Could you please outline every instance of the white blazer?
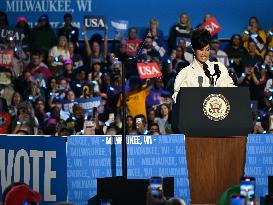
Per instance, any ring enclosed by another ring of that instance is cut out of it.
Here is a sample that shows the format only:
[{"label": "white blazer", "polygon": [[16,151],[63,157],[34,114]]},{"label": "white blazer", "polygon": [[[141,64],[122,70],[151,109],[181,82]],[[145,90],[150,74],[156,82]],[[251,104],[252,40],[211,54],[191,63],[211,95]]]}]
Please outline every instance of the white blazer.
[{"label": "white blazer", "polygon": [[[176,97],[181,87],[200,87],[200,83],[198,79],[202,78],[202,87],[210,87],[210,82],[209,78],[205,75],[203,68],[202,69],[195,58],[194,61],[188,66],[184,68],[180,71],[176,77],[174,85],[174,93],[172,97],[175,102],[176,102]],[[218,64],[220,72],[221,72],[220,76],[217,80],[215,86],[216,87],[235,87],[235,86],[231,77],[230,77],[227,69],[222,63],[218,62],[214,62],[206,61],[206,63],[211,74],[214,74],[215,70],[214,69],[214,64]]]}]

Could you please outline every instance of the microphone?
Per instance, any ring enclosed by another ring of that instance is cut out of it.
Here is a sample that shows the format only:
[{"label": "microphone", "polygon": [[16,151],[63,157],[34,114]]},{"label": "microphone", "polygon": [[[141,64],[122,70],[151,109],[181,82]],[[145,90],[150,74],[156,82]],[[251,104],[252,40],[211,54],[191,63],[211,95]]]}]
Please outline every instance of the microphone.
[{"label": "microphone", "polygon": [[217,79],[215,80],[219,80],[218,79],[221,75],[221,70],[220,72],[219,65],[218,64],[214,64],[214,67],[215,73],[213,74],[217,76]]},{"label": "microphone", "polygon": [[203,77],[202,76],[198,76],[198,81],[199,87],[202,87],[203,81]]},{"label": "microphone", "polygon": [[204,72],[207,77],[209,78],[210,86],[210,87],[214,87],[214,82],[213,75],[211,75],[210,71],[208,69],[208,65],[205,63],[203,67]]},{"label": "microphone", "polygon": [[220,72],[219,65],[218,64],[214,64],[214,67],[215,73],[212,75],[217,77],[216,78],[214,81],[214,85],[216,85],[217,80],[219,79],[221,75],[221,70]]}]

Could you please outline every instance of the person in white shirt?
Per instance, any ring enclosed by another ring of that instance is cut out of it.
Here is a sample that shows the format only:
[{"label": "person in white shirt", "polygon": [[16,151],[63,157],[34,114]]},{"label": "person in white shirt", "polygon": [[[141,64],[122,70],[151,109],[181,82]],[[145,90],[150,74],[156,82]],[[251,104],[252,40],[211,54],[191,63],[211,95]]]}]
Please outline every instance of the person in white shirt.
[{"label": "person in white shirt", "polygon": [[49,52],[49,58],[48,56],[49,63],[53,66],[58,66],[58,65],[62,66],[64,61],[65,60],[70,58],[70,54],[68,48],[68,42],[65,36],[60,36],[58,40],[58,41],[57,45],[51,48]]},{"label": "person in white shirt", "polygon": [[201,29],[197,29],[192,32],[191,38],[191,42],[195,58],[191,64],[180,71],[176,77],[174,85],[174,90],[173,99],[176,103],[176,97],[181,87],[235,87],[232,79],[229,75],[227,68],[223,64],[219,62],[210,62],[209,60],[210,48],[211,36],[209,32],[205,29],[199,30]]}]

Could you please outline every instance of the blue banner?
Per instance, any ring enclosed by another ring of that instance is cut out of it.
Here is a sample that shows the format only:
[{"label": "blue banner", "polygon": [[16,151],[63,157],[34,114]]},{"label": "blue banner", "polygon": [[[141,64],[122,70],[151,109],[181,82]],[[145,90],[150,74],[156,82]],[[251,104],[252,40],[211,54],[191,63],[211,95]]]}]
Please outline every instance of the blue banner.
[{"label": "blue banner", "polygon": [[92,115],[93,113],[93,108],[95,107],[99,108],[101,104],[101,97],[94,97],[92,98],[78,98],[74,101],[73,102],[65,100],[62,102],[64,110],[67,112],[73,113],[73,108],[74,104],[79,104],[83,109],[86,114]]},{"label": "blue banner", "polygon": [[[272,24],[273,14],[272,10],[273,6],[273,2],[269,0],[267,1],[251,1],[251,3],[247,0],[226,0],[222,1],[208,0],[204,3],[199,0],[182,0],[184,1],[171,0],[167,1],[163,0],[144,0],[132,1],[116,0],[112,1],[106,0],[0,0],[0,9],[8,14],[9,20],[11,26],[16,25],[16,16],[25,16],[32,26],[35,25],[40,15],[45,13],[49,15],[49,20],[54,29],[61,26],[63,22],[63,15],[67,12],[72,13],[73,17],[73,21],[76,26],[82,28],[84,16],[89,15],[105,16],[106,22],[110,28],[109,32],[110,38],[114,38],[114,29],[110,27],[112,20],[120,19],[128,21],[130,26],[135,26],[139,28],[147,27],[148,23],[151,18],[157,18],[160,23],[160,27],[166,36],[168,36],[171,26],[177,23],[179,16],[183,11],[189,14],[191,26],[194,28],[203,22],[204,15],[211,12],[219,22],[223,29],[219,34],[219,38],[229,38],[235,33],[241,33],[247,27],[249,16],[257,16],[260,24],[263,29],[267,31]],[[245,12],[242,13],[242,8]],[[84,37],[80,36],[81,40]]]},{"label": "blue banner", "polygon": [[72,202],[76,205],[81,205],[86,204],[89,199],[96,196],[97,188],[97,178],[121,176],[121,169],[117,170],[117,166],[121,168],[121,143],[116,144],[112,143],[114,137],[108,136],[68,136],[67,139],[67,172],[68,194],[68,200]]},{"label": "blue banner", "polygon": [[14,182],[24,182],[42,195],[43,199],[42,205],[53,204],[58,201],[65,201],[67,194],[67,185],[66,181],[67,177],[66,173],[66,159],[65,138],[57,137],[29,136],[0,136],[0,165],[1,181],[0,188],[1,194],[8,185]]},{"label": "blue banner", "polygon": [[78,104],[82,107],[85,112],[85,113],[89,113],[91,116],[93,113],[93,108],[95,107],[99,107],[101,104],[101,97],[94,97],[92,98],[78,98],[77,100]]},{"label": "blue banner", "polygon": [[[73,202],[77,205],[81,205],[87,202],[88,199],[96,196],[96,178],[116,176],[121,176],[122,172],[122,149],[121,145],[122,141],[122,136],[113,137],[109,136],[70,136],[67,141],[68,179],[68,200]],[[188,175],[185,148],[184,135],[147,136],[127,136],[127,147],[128,159],[127,163],[128,171],[128,178],[137,179],[148,179],[152,176],[174,177],[174,195],[184,199],[189,205],[190,197]]]},{"label": "blue banner", "polygon": [[273,176],[273,135],[263,134],[259,134],[261,135],[248,135],[247,149],[246,156],[245,172],[245,176],[255,177],[256,179],[256,198],[259,200],[261,196],[265,196],[268,192],[268,176]]},{"label": "blue banner", "polygon": [[148,179],[152,176],[174,177],[174,196],[181,198],[188,204],[190,204],[190,196],[188,174],[185,146],[185,139],[184,135],[169,135],[151,136],[148,135],[144,136],[127,136],[127,149],[128,159],[127,163],[128,169],[128,178],[135,179]]}]

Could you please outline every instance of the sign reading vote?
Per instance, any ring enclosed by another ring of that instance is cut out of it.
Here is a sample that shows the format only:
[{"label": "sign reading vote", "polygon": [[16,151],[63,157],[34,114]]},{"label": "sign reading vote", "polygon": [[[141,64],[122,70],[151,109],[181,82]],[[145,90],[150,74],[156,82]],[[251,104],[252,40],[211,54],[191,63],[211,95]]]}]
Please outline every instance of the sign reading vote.
[{"label": "sign reading vote", "polygon": [[211,18],[200,26],[200,29],[205,29],[209,31],[211,35],[212,36],[213,36],[219,32],[221,29],[222,31],[222,28],[216,19],[217,18]]},{"label": "sign reading vote", "polygon": [[43,200],[42,205],[46,205],[52,202],[61,201],[66,201],[66,195],[67,186],[66,179],[66,161],[65,138],[57,137],[27,136],[0,136],[0,170],[1,178],[0,189],[1,194],[7,186],[14,182],[24,182],[37,191],[43,196]]},{"label": "sign reading vote", "polygon": [[[67,148],[68,192],[68,200],[78,205],[86,204],[87,200],[96,195],[96,178],[121,176],[122,172],[122,136],[69,136],[67,142]],[[137,179],[147,179],[153,176],[174,177],[175,182],[174,186],[175,196],[183,198],[186,202],[190,202],[190,197],[187,166],[185,150],[184,135],[150,136],[136,136],[127,136],[127,149],[128,157],[127,161],[128,173],[128,178]]]},{"label": "sign reading vote", "polygon": [[104,29],[105,27],[105,17],[103,16],[84,16],[84,24],[87,29]]},{"label": "sign reading vote", "polygon": [[141,79],[148,79],[157,77],[161,77],[162,75],[162,74],[157,63],[153,62],[151,63],[137,63],[137,67],[139,75]]},{"label": "sign reading vote", "polygon": [[0,66],[3,67],[7,67],[12,66],[13,62],[13,54],[14,56],[13,50],[1,50],[0,53]]},{"label": "sign reading vote", "polygon": [[256,179],[256,197],[258,200],[260,196],[264,196],[269,193],[268,192],[268,176],[273,176],[273,135],[263,134],[259,134],[261,135],[248,135],[247,150],[246,156],[247,156],[246,160],[245,169],[245,176],[249,176],[257,178]]}]

